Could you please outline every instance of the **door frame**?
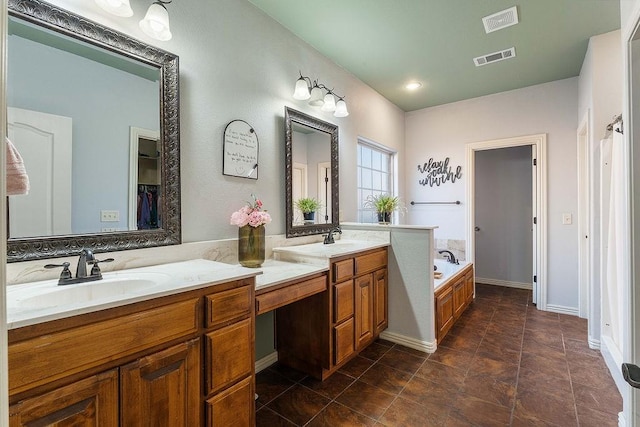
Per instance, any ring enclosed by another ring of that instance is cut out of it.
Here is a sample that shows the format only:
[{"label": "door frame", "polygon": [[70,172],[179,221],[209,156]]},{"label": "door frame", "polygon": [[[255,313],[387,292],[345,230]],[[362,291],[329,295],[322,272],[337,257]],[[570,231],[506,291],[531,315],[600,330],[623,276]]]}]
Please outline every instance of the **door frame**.
[{"label": "door frame", "polygon": [[[640,152],[634,149],[635,122],[640,120],[640,113],[634,111],[632,93],[633,89],[632,50],[631,45],[636,34],[640,34],[640,2],[636,2],[626,24],[622,27],[622,55],[624,75],[623,105],[624,137],[627,159],[629,200],[628,213],[629,217],[628,224],[630,229],[628,281],[629,285],[627,289],[627,304],[623,305],[624,314],[623,337],[624,341],[622,358],[626,362],[640,364],[640,328],[635,327],[640,319],[640,197],[633,197],[638,190],[634,177],[640,178],[640,165],[634,164],[634,158],[640,157]],[[619,425],[640,425],[640,390],[627,386],[622,390],[623,404],[623,410]]]},{"label": "door frame", "polygon": [[591,297],[592,281],[592,268],[591,249],[592,240],[591,211],[592,189],[591,185],[592,175],[590,164],[591,159],[590,152],[591,145],[590,138],[590,109],[587,109],[577,129],[577,146],[578,160],[577,164],[578,182],[578,227],[579,233],[578,240],[578,274],[579,316],[588,320],[595,319],[595,315]]},{"label": "door frame", "polygon": [[[6,316],[2,315],[0,318],[0,425],[9,425],[8,406],[9,397],[8,392],[8,349]],[[7,32],[4,30],[0,32],[0,93],[4,94],[0,98],[0,136],[7,135],[6,108],[6,98],[4,95],[6,91]],[[0,307],[5,314],[6,312],[6,244],[0,245]],[[0,217],[0,241],[7,242],[7,216],[3,214]],[[0,173],[2,177],[6,177],[6,149],[0,150]],[[4,184],[0,186],[0,212],[6,212],[6,187]],[[7,23],[7,4],[6,0],[0,0],[0,22]]]},{"label": "door frame", "polygon": [[535,196],[535,215],[537,219],[534,236],[534,257],[537,261],[532,273],[537,276],[536,296],[537,308],[541,310],[547,310],[547,211],[546,207],[547,199],[547,134],[541,134],[532,135],[466,144],[466,164],[468,170],[466,174],[466,257],[471,262],[475,262],[475,160],[475,152],[480,151],[529,145],[533,146],[537,161],[536,180],[532,184],[536,187]]}]

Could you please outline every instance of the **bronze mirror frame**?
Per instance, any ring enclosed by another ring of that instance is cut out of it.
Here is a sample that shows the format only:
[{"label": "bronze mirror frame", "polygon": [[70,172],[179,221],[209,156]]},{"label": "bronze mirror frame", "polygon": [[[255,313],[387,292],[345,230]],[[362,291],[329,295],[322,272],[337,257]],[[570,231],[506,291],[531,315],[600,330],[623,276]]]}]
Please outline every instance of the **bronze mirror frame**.
[{"label": "bronze mirror frame", "polygon": [[[285,191],[286,237],[297,237],[327,233],[334,227],[339,225],[339,146],[339,129],[337,125],[322,120],[285,106],[285,175],[286,187]],[[293,123],[307,127],[328,134],[330,138],[331,176],[331,222],[326,224],[318,224],[293,226],[293,219],[294,211],[293,207],[292,184],[293,161],[292,156],[292,141]]]},{"label": "bronze mirror frame", "polygon": [[160,72],[160,130],[162,151],[162,169],[161,173],[162,191],[162,228],[155,230],[136,230],[120,232],[81,234],[46,237],[7,239],[7,262],[15,262],[75,255],[85,247],[97,253],[181,244],[180,161],[179,100],[179,56],[146,44],[138,40],[60,8],[38,0],[8,0],[9,16],[19,18],[34,24],[158,68]]}]

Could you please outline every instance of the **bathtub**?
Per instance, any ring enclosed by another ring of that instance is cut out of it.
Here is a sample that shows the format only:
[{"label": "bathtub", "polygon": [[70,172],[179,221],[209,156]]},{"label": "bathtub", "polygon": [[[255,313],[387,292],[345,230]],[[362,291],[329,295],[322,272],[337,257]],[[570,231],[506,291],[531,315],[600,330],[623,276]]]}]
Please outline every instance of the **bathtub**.
[{"label": "bathtub", "polygon": [[438,271],[443,273],[442,278],[438,279],[434,279],[434,291],[446,283],[451,278],[464,269],[464,268],[471,263],[464,261],[460,262],[460,264],[454,264],[450,263],[443,259],[434,258],[434,265],[438,268],[434,271]]}]

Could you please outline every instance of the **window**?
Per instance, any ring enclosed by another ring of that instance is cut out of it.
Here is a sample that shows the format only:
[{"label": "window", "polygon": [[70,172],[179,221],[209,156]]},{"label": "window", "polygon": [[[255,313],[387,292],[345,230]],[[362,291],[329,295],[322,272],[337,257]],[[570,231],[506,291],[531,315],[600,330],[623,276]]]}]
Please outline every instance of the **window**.
[{"label": "window", "polygon": [[369,196],[385,193],[394,195],[394,171],[393,164],[395,152],[375,143],[369,142],[359,139],[358,141],[357,164],[357,182],[358,202],[357,209],[359,222],[368,223],[378,223],[377,214],[374,209],[364,207],[364,203]]}]

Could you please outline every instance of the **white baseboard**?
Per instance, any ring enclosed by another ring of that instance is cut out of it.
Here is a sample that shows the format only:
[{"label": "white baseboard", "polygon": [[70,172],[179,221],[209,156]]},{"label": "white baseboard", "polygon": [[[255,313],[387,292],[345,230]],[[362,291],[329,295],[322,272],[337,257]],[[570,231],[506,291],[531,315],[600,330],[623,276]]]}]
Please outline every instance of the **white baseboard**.
[{"label": "white baseboard", "polygon": [[611,338],[608,336],[602,335],[602,344],[600,350],[606,364],[621,395],[624,397],[627,385],[622,375],[621,366],[623,362],[623,358],[620,350]]},{"label": "white baseboard", "polygon": [[624,414],[624,412],[619,412],[618,415],[618,427],[626,427],[627,424],[626,421]]},{"label": "white baseboard", "polygon": [[600,340],[593,338],[590,335],[588,338],[588,344],[590,349],[599,350],[600,350],[601,346],[601,344]]},{"label": "white baseboard", "polygon": [[547,304],[546,307],[546,311],[548,311],[561,314],[570,315],[574,316],[579,317],[579,309],[576,307],[570,307],[558,305],[551,304]]},{"label": "white baseboard", "polygon": [[387,331],[383,331],[380,335],[380,338],[411,348],[421,351],[429,353],[434,353],[437,348],[436,341],[431,342],[423,341],[410,337]]},{"label": "white baseboard", "polygon": [[531,290],[533,289],[531,283],[526,283],[520,282],[508,281],[497,279],[483,278],[476,276],[475,278],[475,282],[480,284],[484,284],[500,286],[514,288],[522,289]]},{"label": "white baseboard", "polygon": [[257,373],[265,369],[270,366],[278,360],[278,355],[277,351],[274,351],[274,352],[260,359],[255,362],[255,373]]}]

